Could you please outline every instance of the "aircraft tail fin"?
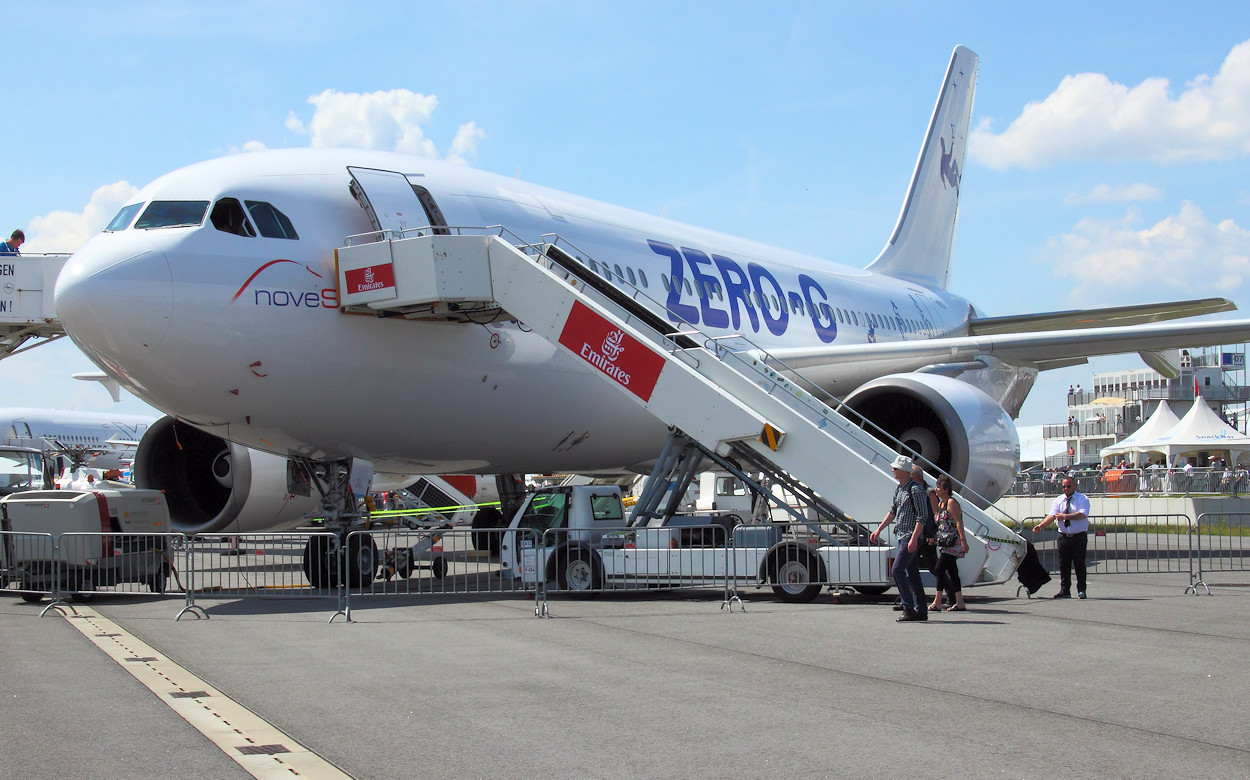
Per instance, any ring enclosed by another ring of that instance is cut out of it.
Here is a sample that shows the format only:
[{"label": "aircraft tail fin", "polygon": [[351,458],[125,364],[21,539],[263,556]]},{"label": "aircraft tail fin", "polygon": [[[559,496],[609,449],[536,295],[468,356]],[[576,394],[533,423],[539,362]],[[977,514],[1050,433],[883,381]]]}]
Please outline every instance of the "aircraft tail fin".
[{"label": "aircraft tail fin", "polygon": [[933,288],[946,288],[949,276],[951,254],[957,218],[959,190],[964,161],[979,57],[965,46],[957,46],[954,51],[931,119],[899,218],[891,237],[879,256],[868,266],[868,270],[915,282]]}]

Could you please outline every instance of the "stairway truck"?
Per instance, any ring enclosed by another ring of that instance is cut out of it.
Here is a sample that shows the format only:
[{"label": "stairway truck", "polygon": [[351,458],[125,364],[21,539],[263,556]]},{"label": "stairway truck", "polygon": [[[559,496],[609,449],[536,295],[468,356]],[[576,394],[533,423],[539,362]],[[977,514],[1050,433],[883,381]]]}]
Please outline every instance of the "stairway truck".
[{"label": "stairway truck", "polygon": [[610,486],[580,486],[543,489],[531,495],[511,522],[501,550],[502,574],[532,586],[544,581],[562,590],[588,592],[612,589],[678,587],[769,586],[785,601],[804,602],[814,599],[826,584],[843,584],[875,593],[888,587],[891,548],[829,545],[799,525],[778,524],[736,525],[721,517],[717,523],[706,517],[673,516],[659,525],[627,528],[619,487]]},{"label": "stairway truck", "polygon": [[0,498],[0,526],[4,531],[0,557],[7,578],[34,601],[40,593],[58,590],[79,593],[127,582],[146,584],[152,592],[164,592],[170,568],[168,549],[169,515],[165,495],[159,490],[130,489],[90,491],[29,491]]}]

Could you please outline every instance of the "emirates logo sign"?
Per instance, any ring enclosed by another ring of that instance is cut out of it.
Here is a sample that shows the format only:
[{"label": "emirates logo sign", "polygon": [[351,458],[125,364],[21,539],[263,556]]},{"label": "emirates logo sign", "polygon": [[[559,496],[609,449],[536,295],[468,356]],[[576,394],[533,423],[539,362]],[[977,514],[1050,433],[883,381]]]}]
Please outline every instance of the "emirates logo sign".
[{"label": "emirates logo sign", "polygon": [[593,367],[627,389],[644,402],[649,401],[665,361],[663,357],[629,335],[580,302],[575,302],[559,338],[560,343]]},{"label": "emirates logo sign", "polygon": [[347,295],[354,294],[395,287],[394,270],[391,263],[377,266],[369,266],[359,269],[345,270],[344,277]]}]

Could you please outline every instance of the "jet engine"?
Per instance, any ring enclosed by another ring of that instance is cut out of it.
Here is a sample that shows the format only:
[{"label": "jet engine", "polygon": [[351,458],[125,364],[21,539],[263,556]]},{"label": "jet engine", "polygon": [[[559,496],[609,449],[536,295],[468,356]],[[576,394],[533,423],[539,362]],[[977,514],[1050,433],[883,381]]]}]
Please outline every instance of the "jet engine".
[{"label": "jet engine", "polygon": [[868,428],[883,441],[886,434],[902,442],[914,452],[941,469],[966,486],[965,496],[983,509],[1004,494],[1012,484],[1019,465],[1019,441],[1014,424],[1004,409],[983,391],[961,380],[934,374],[909,373],[884,376],[864,384],[845,399],[847,405],[880,428]]},{"label": "jet engine", "polygon": [[138,487],[163,490],[166,496],[174,530],[187,533],[233,532],[242,533],[289,529],[297,525],[305,514],[320,507],[317,496],[292,495],[288,486],[288,462],[285,458],[238,445],[169,417],[163,417],[150,426],[137,447],[134,463],[135,482]]}]

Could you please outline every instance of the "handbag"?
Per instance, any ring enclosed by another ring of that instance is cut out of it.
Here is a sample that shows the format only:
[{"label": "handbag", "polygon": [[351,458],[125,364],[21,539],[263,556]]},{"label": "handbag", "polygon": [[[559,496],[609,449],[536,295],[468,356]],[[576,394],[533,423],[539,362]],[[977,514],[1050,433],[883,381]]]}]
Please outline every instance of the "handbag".
[{"label": "handbag", "polygon": [[959,548],[961,545],[960,538],[956,529],[952,528],[944,528],[939,531],[935,539],[936,545],[940,548],[946,549]]}]

